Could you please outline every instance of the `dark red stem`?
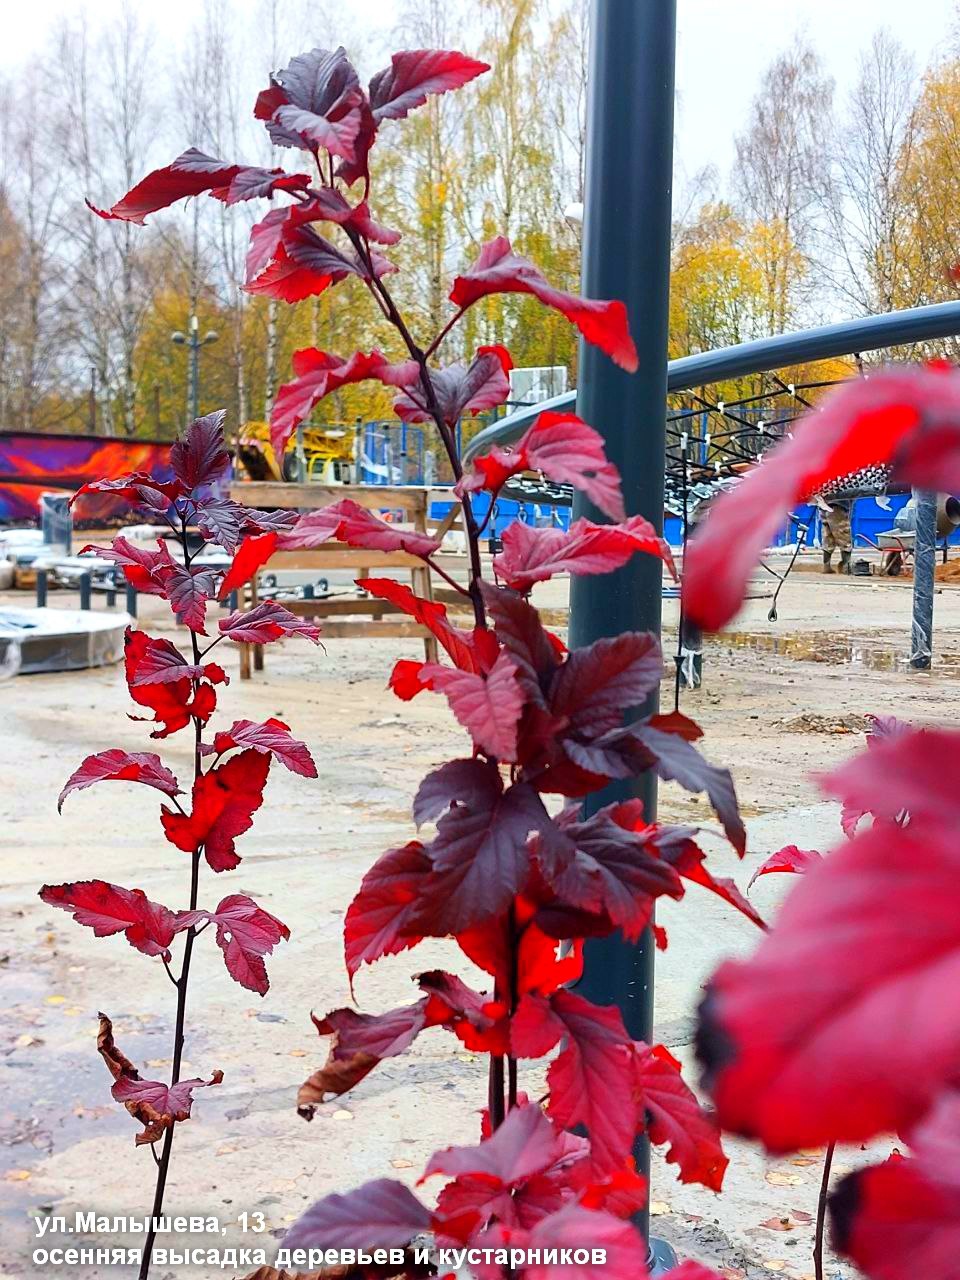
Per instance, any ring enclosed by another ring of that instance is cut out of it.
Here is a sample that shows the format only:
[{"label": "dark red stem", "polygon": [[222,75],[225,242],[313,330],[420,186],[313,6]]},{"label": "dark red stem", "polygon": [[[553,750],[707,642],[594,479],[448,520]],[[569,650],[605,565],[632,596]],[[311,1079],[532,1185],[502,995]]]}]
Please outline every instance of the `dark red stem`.
[{"label": "dark red stem", "polygon": [[813,1256],[816,1280],[824,1280],[823,1253],[825,1219],[831,1169],[835,1150],[835,1143],[830,1143],[826,1150],[818,1203],[814,1250]]}]

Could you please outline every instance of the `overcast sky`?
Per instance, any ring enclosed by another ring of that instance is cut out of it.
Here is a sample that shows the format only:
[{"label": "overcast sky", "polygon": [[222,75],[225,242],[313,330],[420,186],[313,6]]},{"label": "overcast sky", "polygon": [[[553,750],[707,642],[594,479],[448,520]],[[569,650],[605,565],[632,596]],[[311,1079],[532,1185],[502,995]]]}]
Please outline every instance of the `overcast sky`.
[{"label": "overcast sky", "polygon": [[[914,55],[920,70],[945,47],[950,37],[956,0],[678,0],[679,18],[677,82],[678,102],[676,151],[682,172],[692,175],[709,163],[725,176],[733,159],[733,137],[741,128],[764,66],[802,30],[818,49],[841,94],[856,78],[858,56],[877,27],[886,26]],[[25,57],[43,47],[45,35],[61,15],[85,7],[95,20],[106,20],[120,11],[122,0],[3,0],[3,39],[0,43],[0,67],[10,71]],[[159,46],[173,49],[198,12],[202,0],[139,0],[139,14],[155,24]],[[389,28],[397,8],[396,0],[337,0],[352,27],[357,21]],[[256,0],[225,0],[241,22],[248,18]]]}]

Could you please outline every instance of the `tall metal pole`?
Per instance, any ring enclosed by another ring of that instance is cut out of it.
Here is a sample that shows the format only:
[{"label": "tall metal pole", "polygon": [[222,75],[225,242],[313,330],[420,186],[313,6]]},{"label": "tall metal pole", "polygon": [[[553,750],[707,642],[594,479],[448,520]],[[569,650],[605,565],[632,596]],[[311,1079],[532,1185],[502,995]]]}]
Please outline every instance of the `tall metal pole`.
[{"label": "tall metal pole", "polygon": [[198,330],[198,318],[195,314],[190,317],[190,328],[188,337],[189,345],[189,360],[190,404],[191,420],[196,420],[199,415],[199,356],[200,342]]},{"label": "tall metal pole", "polygon": [[936,544],[936,518],[937,496],[935,492],[915,490],[916,515],[915,526],[913,604],[910,665],[916,670],[930,669],[932,658],[933,614]]},{"label": "tall metal pole", "polygon": [[[595,348],[581,344],[576,411],[603,435],[608,456],[620,470],[628,513],[640,513],[661,530],[663,507],[676,18],[676,0],[593,0],[592,12],[582,286],[585,296],[624,300],[639,354],[639,372],[628,375]],[[573,578],[571,586],[570,642],[574,648],[629,630],[661,632],[662,573],[660,561],[639,554],[622,570],[602,576]],[[635,1038],[649,1040],[652,1034],[654,948],[649,929],[637,944],[627,944],[620,935],[588,942],[581,991],[595,1002],[620,1006],[628,1032]],[[642,796],[649,821],[656,815],[656,780],[645,774],[639,785],[615,784],[593,799],[593,809],[630,794]],[[574,516],[602,517],[579,495],[574,502]],[[643,1142],[636,1151],[640,1168],[649,1166],[649,1147]],[[646,1211],[637,1222],[648,1238],[649,1219]],[[644,710],[655,710],[655,696]]]}]

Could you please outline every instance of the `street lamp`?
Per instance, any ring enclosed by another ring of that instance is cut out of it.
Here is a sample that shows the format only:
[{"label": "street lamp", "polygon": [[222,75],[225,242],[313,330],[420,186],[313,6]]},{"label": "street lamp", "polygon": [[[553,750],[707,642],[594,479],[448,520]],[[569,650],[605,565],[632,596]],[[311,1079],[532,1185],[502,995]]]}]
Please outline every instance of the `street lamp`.
[{"label": "street lamp", "polygon": [[216,331],[209,331],[200,338],[198,317],[194,314],[190,317],[188,334],[175,330],[171,335],[171,339],[174,344],[187,346],[190,354],[189,367],[189,384],[188,393],[192,420],[199,416],[199,351],[202,346],[212,344],[219,339]]}]

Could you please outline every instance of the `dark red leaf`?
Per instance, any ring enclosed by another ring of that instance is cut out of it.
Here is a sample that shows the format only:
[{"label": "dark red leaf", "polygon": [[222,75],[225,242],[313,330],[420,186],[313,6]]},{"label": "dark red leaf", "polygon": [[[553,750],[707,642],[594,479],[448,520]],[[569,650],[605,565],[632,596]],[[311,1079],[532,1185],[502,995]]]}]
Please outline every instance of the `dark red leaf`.
[{"label": "dark red leaf", "polygon": [[436,837],[429,847],[434,869],[425,882],[412,914],[412,926],[438,936],[458,933],[502,912],[524,885],[530,870],[530,839],[535,834],[549,849],[555,849],[561,837],[533,788],[519,782],[505,791],[496,768],[477,761],[472,772],[470,791],[456,796],[454,805],[439,819]]},{"label": "dark red leaf", "polygon": [[192,810],[187,816],[163,807],[161,819],[166,836],[175,846],[189,853],[202,849],[208,863],[214,871],[228,870],[238,865],[241,860],[235,851],[235,838],[250,828],[253,814],[261,805],[271,757],[256,749],[249,749],[199,777],[194,784]]},{"label": "dark red leaf", "polygon": [[350,1008],[335,1010],[322,1019],[312,1018],[320,1036],[334,1036],[326,1064],[301,1086],[298,1095],[298,1109],[305,1119],[312,1119],[314,1108],[331,1096],[338,1096],[350,1090],[384,1058],[396,1056],[404,1052],[427,1025],[426,1010],[429,997],[424,997],[413,1005],[400,1007],[378,1015],[361,1014]]},{"label": "dark red leaf", "polygon": [[535,583],[565,572],[575,576],[606,573],[624,566],[638,551],[659,557],[676,577],[670,548],[642,516],[634,516],[617,525],[598,525],[586,519],[575,520],[567,531],[549,527],[537,527],[517,521],[508,526],[503,535],[503,550],[493,561],[495,573],[516,591],[528,592]]},{"label": "dark red leaf", "polygon": [[150,901],[141,890],[130,890],[97,879],[54,886],[45,884],[38,894],[45,903],[71,911],[77,923],[93,929],[95,936],[104,938],[122,931],[132,947],[149,956],[162,956],[169,959],[169,947],[176,933],[191,923],[162,905]]},{"label": "dark red leaf", "polygon": [[713,1114],[704,1110],[682,1078],[680,1063],[662,1046],[651,1047],[636,1041],[634,1055],[635,1085],[639,1093],[641,1108],[648,1114],[647,1131],[651,1141],[658,1145],[669,1144],[666,1161],[679,1166],[679,1181],[700,1183],[714,1191],[720,1191],[728,1160],[722,1150],[719,1126]]},{"label": "dark red leaf", "polygon": [[748,884],[748,890],[759,876],[775,873],[804,873],[814,864],[822,859],[822,854],[813,850],[803,850],[794,845],[788,845],[770,855],[755,871]]},{"label": "dark red leaf", "polygon": [[528,698],[545,706],[545,696],[554,673],[560,662],[559,642],[544,630],[537,611],[518,593],[486,583],[481,583],[481,590],[487,611],[494,624],[497,638],[514,661],[521,683]]},{"label": "dark red leaf", "polygon": [[413,109],[424,104],[430,95],[438,95],[459,88],[490,69],[489,64],[473,59],[455,51],[419,49],[402,51],[392,54],[391,66],[374,75],[369,86],[370,105],[376,121],[403,119]]},{"label": "dark red leaf", "polygon": [[391,579],[364,578],[357,580],[357,586],[375,596],[395,604],[432,632],[459,669],[482,674],[492,666],[497,656],[498,646],[492,632],[477,629],[472,633],[463,632],[448,622],[445,605],[416,596],[410,587]]},{"label": "dark red leaf", "polygon": [[361,125],[361,107],[365,99],[356,74],[344,50],[341,46],[333,51],[315,48],[292,59],[288,66],[271,79],[271,86],[258,96],[255,111],[256,118],[263,120],[274,144],[311,151],[319,148],[352,161],[355,154],[354,144]]},{"label": "dark red leaf", "polygon": [[611,928],[620,928],[627,940],[635,940],[650,921],[656,898],[665,895],[675,899],[682,898],[684,891],[678,871],[661,858],[650,834],[627,830],[616,821],[617,805],[608,805],[584,821],[564,826],[564,833],[576,848],[575,858],[552,884],[561,902],[576,909],[607,917]]},{"label": "dark red leaf", "polygon": [[663,675],[663,656],[656,637],[653,633],[627,632],[615,637],[599,639],[589,646],[572,651],[555,673],[549,689],[549,704],[551,713],[566,725],[565,732],[591,739],[622,725],[625,711],[639,707],[653,690],[658,688]]},{"label": "dark red leaf", "polygon": [[[509,352],[502,346],[485,346],[480,348],[469,367],[459,363],[430,374],[430,385],[444,422],[453,428],[461,416],[477,413],[504,403],[510,395],[509,371],[514,367]],[[403,421],[414,423],[434,421],[422,379],[401,384],[408,389],[394,401],[394,411]],[[461,486],[457,486],[457,495],[462,496]]]},{"label": "dark red leaf", "polygon": [[532,294],[543,304],[558,311],[577,327],[587,341],[599,347],[621,367],[632,373],[638,366],[636,349],[630,335],[625,305],[620,301],[595,301],[553,289],[533,263],[514,252],[508,239],[500,235],[482,246],[478,260],[469,271],[456,278],[449,298],[462,310],[490,294],[515,293]]},{"label": "dark red leaf", "polygon": [[189,664],[173,643],[163,638],[151,638],[140,632],[131,632],[131,639],[142,635],[147,643],[135,647],[134,653],[128,648],[127,681],[132,697],[134,689],[150,685],[165,684],[179,687],[183,681],[206,679],[213,683],[226,683],[228,678],[218,664],[208,663],[199,665]]},{"label": "dark red leaf", "polygon": [[648,722],[651,727],[669,733],[674,733],[690,742],[695,742],[704,737],[704,732],[696,722],[678,710],[670,712],[657,714],[650,717]]},{"label": "dark red leaf", "polygon": [[279,548],[286,550],[316,547],[332,539],[350,546],[386,551],[403,551],[423,557],[430,556],[440,548],[440,541],[426,534],[391,525],[351,499],[344,499],[324,508],[303,514],[292,528],[280,535]]},{"label": "dark red leaf", "polygon": [[300,636],[318,644],[322,629],[305,618],[299,617],[276,601],[265,601],[246,611],[237,611],[219,621],[219,629],[222,635],[235,641],[262,644],[287,636]]},{"label": "dark red leaf", "polygon": [[123,477],[93,481],[83,484],[72,496],[69,503],[71,507],[83,494],[102,492],[114,494],[136,508],[144,509],[162,518],[167,514],[172,501],[182,496],[183,490],[179,481],[161,481],[146,473],[136,472]]},{"label": "dark red leaf", "polygon": [[502,761],[515,761],[517,757],[517,726],[525,700],[512,659],[505,653],[501,653],[487,675],[480,675],[433,663],[425,663],[420,669],[420,684],[444,693],[456,718],[468,731],[478,749]]},{"label": "dark red leaf", "polygon": [[123,569],[124,578],[129,585],[142,594],[166,596],[166,589],[163,570],[169,563],[169,556],[134,545],[118,534],[109,548],[87,545],[81,549],[80,554],[92,553],[103,559],[111,560]]},{"label": "dark red leaf", "polygon": [[390,1179],[378,1179],[347,1193],[330,1195],[307,1209],[284,1235],[283,1242],[286,1249],[360,1249],[401,1247],[430,1226],[430,1214],[406,1186]]},{"label": "dark red leaf", "polygon": [[[281,386],[275,400],[271,414],[271,442],[276,459],[282,458],[287,443],[297,426],[309,416],[315,406],[325,397],[343,386],[367,380],[376,380],[387,386],[403,386],[417,376],[418,368],[412,360],[394,365],[376,348],[367,355],[357,351],[347,359],[315,348],[303,348],[293,355],[294,380]],[[323,515],[322,511],[310,515]]]},{"label": "dark red leaf", "polygon": [[246,537],[240,545],[231,565],[221,584],[217,599],[224,600],[233,591],[246,584],[272,556],[277,546],[279,535],[275,530],[263,534]]},{"label": "dark red leaf", "polygon": [[398,243],[401,238],[400,232],[380,225],[373,220],[366,199],[353,207],[338,189],[323,187],[311,192],[311,199],[300,207],[296,221],[300,223],[311,221],[329,221],[360,234],[367,240],[382,244],[391,245]]},{"label": "dark red leaf", "polygon": [[421,938],[408,930],[412,908],[420,892],[424,878],[431,871],[432,863],[420,841],[412,841],[383,854],[366,874],[344,920],[344,941],[346,965],[351,981],[363,963],[370,963],[383,956],[396,954],[417,944]]},{"label": "dark red leaf", "polygon": [[223,426],[226,414],[224,409],[193,420],[183,439],[179,439],[171,446],[170,461],[175,474],[188,491],[211,483],[224,475],[230,464],[230,455],[225,446]]},{"label": "dark red leaf", "polygon": [[207,601],[215,595],[215,573],[209,569],[189,567],[173,558],[164,542],[161,546],[162,561],[157,571],[162,580],[167,598],[178,621],[200,635],[205,635],[205,614]]},{"label": "dark red leaf", "polygon": [[97,1049],[115,1080],[111,1093],[145,1129],[136,1136],[136,1145],[155,1143],[174,1124],[188,1119],[191,1111],[193,1089],[220,1084],[224,1074],[216,1070],[208,1082],[196,1077],[171,1086],[159,1082],[143,1080],[134,1066],[116,1046],[113,1036],[112,1021],[100,1012]]},{"label": "dark red leaf", "polygon": [[441,816],[456,802],[478,809],[489,799],[490,782],[490,770],[472,758],[450,760],[426,776],[420,784],[413,802],[413,816],[418,827]]},{"label": "dark red leaf", "polygon": [[509,452],[496,447],[491,452],[476,459],[456,488],[457,495],[482,490],[497,492],[511,476],[530,469],[537,470],[555,483],[568,483],[585,494],[596,507],[613,520],[622,522],[627,520],[618,470],[606,459],[603,437],[574,414],[547,411],[539,415],[532,426]]},{"label": "dark red leaf", "polygon": [[236,748],[251,749],[273,756],[289,770],[302,776],[312,778],[317,777],[317,768],[305,744],[293,738],[289,726],[280,720],[272,717],[264,722],[255,722],[248,720],[235,721],[229,730],[216,732],[212,746],[205,750],[221,754]]},{"label": "dark red leaf", "polygon": [[869,1280],[898,1280],[918,1269],[931,1280],[953,1280],[960,1243],[960,1107],[956,1093],[946,1094],[910,1140],[916,1155],[906,1159],[894,1153],[886,1162],[848,1174],[830,1196],[832,1243],[837,1252],[849,1258]]},{"label": "dark red leaf", "polygon": [[[880,1133],[903,1130],[915,1122],[946,1083],[955,1079],[960,1023],[953,975],[960,972],[960,916],[955,908],[960,855],[952,835],[916,821],[906,830],[882,825],[857,836],[802,876],[783,906],[776,926],[749,961],[726,961],[713,977],[702,1009],[697,1049],[724,1128],[762,1140],[770,1150],[783,1151],[837,1141],[863,1142]],[[910,1011],[911,1035],[891,1041],[890,1029],[905,1008]]]},{"label": "dark red leaf", "polygon": [[207,920],[216,925],[216,940],[223,953],[227,970],[240,985],[263,996],[270,989],[263,957],[269,954],[280,941],[289,938],[289,928],[245,895],[230,895],[220,902],[215,912],[205,914]]},{"label": "dark red leaf", "polygon": [[957,423],[960,418],[960,374],[953,370],[901,366],[852,380],[826,397],[818,409],[792,428],[794,435],[764,455],[763,463],[753,469],[734,491],[713,502],[707,519],[689,546],[684,575],[684,603],[687,616],[709,630],[718,630],[734,617],[744,599],[752,570],[790,509],[822,490],[829,481],[876,464],[894,463],[896,477],[919,487],[951,492],[960,487],[960,457],[957,452]]},{"label": "dark red leaf", "polygon": [[117,748],[87,756],[67,781],[58,798],[58,811],[62,811],[63,802],[71,792],[84,789],[99,781],[112,780],[134,781],[153,787],[170,796],[180,794],[181,790],[175,776],[155,753],[128,753]]},{"label": "dark red leaf", "polygon": [[169,206],[182,199],[208,192],[229,204],[256,197],[269,197],[276,189],[288,190],[308,187],[310,180],[307,174],[288,174],[278,168],[270,170],[254,167],[231,164],[207,156],[195,148],[190,148],[166,167],[153,171],[108,210],[98,209],[87,200],[88,207],[102,218],[144,224],[147,215]]}]

